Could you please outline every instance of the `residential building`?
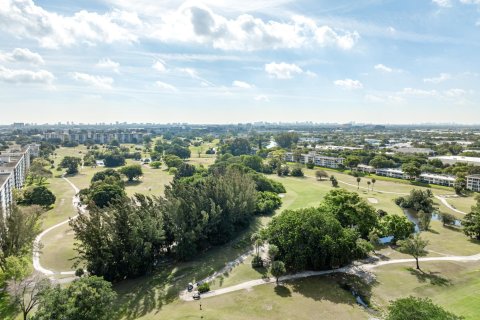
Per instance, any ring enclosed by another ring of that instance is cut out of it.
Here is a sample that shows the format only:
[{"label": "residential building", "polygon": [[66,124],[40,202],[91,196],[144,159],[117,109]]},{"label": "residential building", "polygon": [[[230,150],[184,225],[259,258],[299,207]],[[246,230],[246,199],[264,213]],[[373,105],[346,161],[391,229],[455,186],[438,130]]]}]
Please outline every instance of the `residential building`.
[{"label": "residential building", "polygon": [[400,169],[388,168],[382,168],[376,170],[376,174],[382,176],[395,178],[400,179],[407,179],[411,178]]},{"label": "residential building", "polygon": [[33,154],[38,154],[38,146],[33,145],[31,146],[27,146],[23,148],[19,147],[12,147],[8,150],[1,153],[0,156],[0,208],[5,214],[13,201],[13,188],[19,189],[23,187],[27,174],[28,170],[30,167],[30,159]]},{"label": "residential building", "polygon": [[456,178],[455,176],[447,175],[443,175],[428,173],[422,173],[420,176],[420,181],[424,182],[424,183],[440,185],[444,186],[453,187],[455,184]]},{"label": "residential building", "polygon": [[143,141],[144,133],[132,132],[119,132],[97,131],[89,130],[91,131],[75,131],[63,130],[65,131],[45,132],[43,138],[46,140],[59,140],[63,143],[64,142],[75,142],[81,144],[90,141],[101,144],[106,144],[111,143],[114,139],[120,143],[138,143]]},{"label": "residential building", "polygon": [[454,156],[439,156],[435,157],[430,157],[429,160],[436,159],[440,160],[443,164],[447,164],[452,165],[458,163],[463,163],[476,166],[480,166],[480,158],[478,157],[474,157]]},{"label": "residential building", "polygon": [[434,155],[435,153],[435,151],[431,149],[427,148],[423,148],[405,147],[400,147],[402,148],[395,149],[393,150],[397,153],[408,154],[417,154]]},{"label": "residential building", "polygon": [[478,175],[471,175],[467,176],[467,187],[465,187],[469,190],[477,192],[480,192],[480,175],[476,174]]},{"label": "residential building", "polygon": [[[301,154],[298,162],[303,163],[301,164],[313,163],[317,166],[325,167],[330,168],[339,168],[344,163],[344,158],[331,157],[318,154],[314,151],[312,151],[306,154]],[[288,162],[297,162],[294,153],[288,152],[284,156],[284,160]]]},{"label": "residential building", "polygon": [[355,168],[353,169],[356,171],[366,173],[375,173],[376,171],[376,169],[372,166],[361,164],[360,164]]}]

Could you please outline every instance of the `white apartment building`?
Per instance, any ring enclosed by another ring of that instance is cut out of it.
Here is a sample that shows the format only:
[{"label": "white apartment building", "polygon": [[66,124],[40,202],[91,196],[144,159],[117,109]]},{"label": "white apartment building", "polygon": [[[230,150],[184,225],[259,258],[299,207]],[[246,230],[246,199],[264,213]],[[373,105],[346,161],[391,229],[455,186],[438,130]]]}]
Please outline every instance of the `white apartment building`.
[{"label": "white apartment building", "polygon": [[382,176],[395,178],[400,179],[407,179],[411,178],[400,169],[386,168],[376,169],[376,174]]},{"label": "white apartment building", "polygon": [[456,163],[463,163],[471,165],[480,166],[480,158],[476,157],[453,156],[438,156],[436,157],[430,157],[429,160],[435,159],[439,159],[443,164],[448,164],[452,165]]},{"label": "white apartment building", "polygon": [[360,164],[355,168],[353,169],[359,172],[368,173],[376,173],[376,169],[372,166],[361,164]]},{"label": "white apartment building", "polygon": [[427,173],[422,173],[420,176],[420,180],[425,183],[432,184],[441,185],[445,186],[452,187],[455,185],[456,178],[455,176],[447,175],[443,175]]},{"label": "white apartment building", "polygon": [[3,212],[7,212],[13,200],[13,189],[16,188],[18,189],[23,187],[27,174],[28,170],[30,167],[30,159],[33,154],[38,154],[38,146],[34,145],[18,149],[12,148],[0,154],[0,208]]},{"label": "white apartment building", "polygon": [[[312,151],[306,154],[301,154],[299,161],[301,164],[313,163],[317,166],[332,168],[336,169],[343,165],[344,158],[331,157],[318,154],[314,151]],[[288,162],[297,162],[294,153],[290,152],[286,152],[284,156],[284,160]]]},{"label": "white apartment building", "polygon": [[467,189],[472,191],[479,192],[480,192],[480,175],[470,175],[468,176],[467,177]]}]

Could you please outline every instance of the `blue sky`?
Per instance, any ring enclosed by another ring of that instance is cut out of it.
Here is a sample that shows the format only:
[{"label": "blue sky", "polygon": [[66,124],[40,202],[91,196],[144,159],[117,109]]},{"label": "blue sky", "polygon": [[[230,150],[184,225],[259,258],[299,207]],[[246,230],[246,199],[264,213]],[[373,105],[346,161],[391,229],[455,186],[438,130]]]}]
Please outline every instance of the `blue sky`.
[{"label": "blue sky", "polygon": [[151,122],[230,123],[260,121],[287,121],[401,123],[439,122],[480,123],[480,0],[366,0],[362,1],[286,0],[198,0],[194,1],[112,0],[95,1],[45,0],[0,0],[0,123],[19,121],[42,123],[62,121],[89,122]]}]

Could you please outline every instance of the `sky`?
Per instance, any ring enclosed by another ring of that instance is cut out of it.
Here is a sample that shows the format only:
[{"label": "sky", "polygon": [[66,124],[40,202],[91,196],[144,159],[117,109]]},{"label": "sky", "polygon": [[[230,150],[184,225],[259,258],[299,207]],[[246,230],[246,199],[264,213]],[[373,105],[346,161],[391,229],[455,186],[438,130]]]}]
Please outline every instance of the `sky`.
[{"label": "sky", "polygon": [[43,123],[72,122],[90,123],[123,121],[164,123],[179,122],[197,123],[284,122],[302,121],[347,123],[352,121],[366,123],[480,123],[480,0],[331,0],[197,0],[193,1],[157,0],[0,0],[0,125],[15,122]]}]

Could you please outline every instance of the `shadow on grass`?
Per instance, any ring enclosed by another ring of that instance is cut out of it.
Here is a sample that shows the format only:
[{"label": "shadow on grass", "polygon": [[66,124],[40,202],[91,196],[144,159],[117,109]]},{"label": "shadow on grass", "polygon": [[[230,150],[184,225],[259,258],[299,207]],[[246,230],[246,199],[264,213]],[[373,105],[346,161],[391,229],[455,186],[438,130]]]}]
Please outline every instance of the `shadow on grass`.
[{"label": "shadow on grass", "polygon": [[[181,291],[185,290],[189,282],[197,282],[211,275],[215,272],[225,267],[226,263],[236,259],[250,248],[251,242],[244,239],[250,239],[251,234],[257,231],[261,225],[258,219],[253,222],[250,228],[240,233],[236,239],[222,246],[214,247],[202,253],[198,254],[198,258],[192,261],[186,262],[174,262],[172,261],[161,263],[155,272],[150,275],[134,279],[122,281],[114,286],[118,294],[118,298],[116,303],[116,307],[123,319],[132,320],[146,315],[152,312],[158,314],[161,310],[163,306],[177,300]],[[217,280],[223,281],[222,277]]]},{"label": "shadow on grass", "polygon": [[426,231],[433,234],[439,234],[439,232],[430,228]]},{"label": "shadow on grass", "polygon": [[275,292],[278,296],[283,297],[291,297],[292,295],[291,291],[289,288],[282,285],[276,285],[274,289]]},{"label": "shadow on grass", "polygon": [[439,272],[427,272],[420,270],[419,270],[412,268],[407,268],[407,269],[410,273],[411,274],[417,277],[418,281],[423,283],[428,282],[433,285],[438,286],[449,286],[451,282],[450,281],[450,280],[439,275]]},{"label": "shadow on grass", "polygon": [[463,232],[463,229],[462,228],[451,225],[443,225],[443,227],[452,231],[459,232]]},{"label": "shadow on grass", "polygon": [[129,181],[125,182],[125,186],[137,186],[141,184],[143,182],[139,180],[132,180],[134,181]]}]

